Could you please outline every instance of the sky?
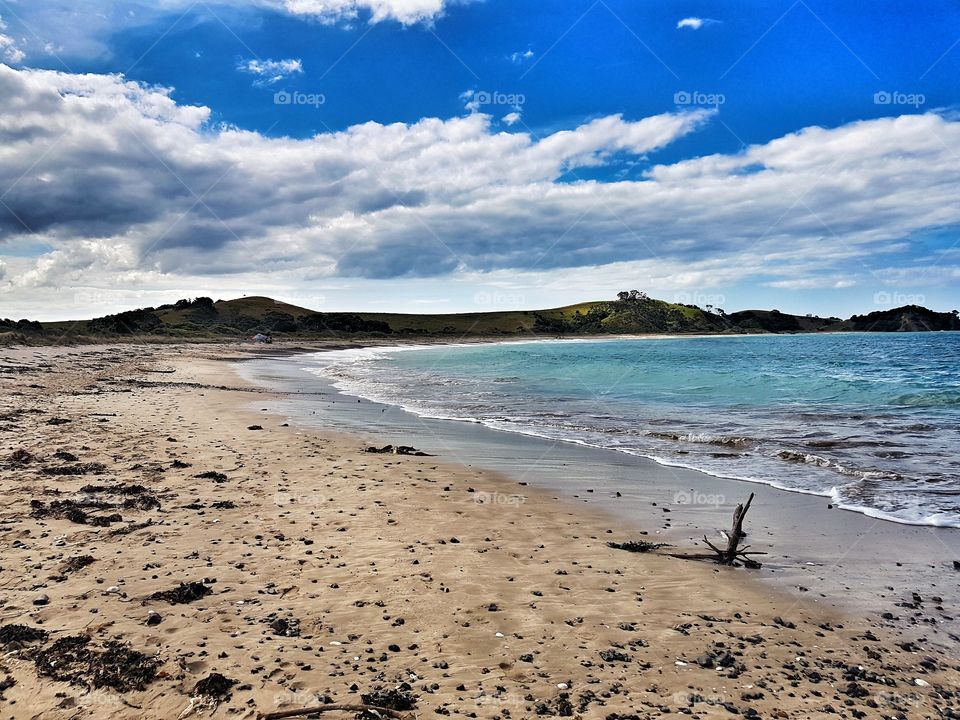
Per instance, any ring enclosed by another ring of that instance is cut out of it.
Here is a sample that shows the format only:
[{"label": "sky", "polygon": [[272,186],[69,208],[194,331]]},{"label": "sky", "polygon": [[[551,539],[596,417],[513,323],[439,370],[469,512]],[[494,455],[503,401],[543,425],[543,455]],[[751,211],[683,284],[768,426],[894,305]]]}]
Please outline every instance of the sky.
[{"label": "sky", "polygon": [[844,316],[915,303],[946,311],[960,305],[960,3],[937,0],[914,4],[884,0],[214,0],[0,0],[0,317],[52,320],[85,318],[202,295],[220,299],[261,294],[321,311],[451,312],[549,307],[614,296],[618,290],[639,288],[654,297],[732,311],[752,308]]}]

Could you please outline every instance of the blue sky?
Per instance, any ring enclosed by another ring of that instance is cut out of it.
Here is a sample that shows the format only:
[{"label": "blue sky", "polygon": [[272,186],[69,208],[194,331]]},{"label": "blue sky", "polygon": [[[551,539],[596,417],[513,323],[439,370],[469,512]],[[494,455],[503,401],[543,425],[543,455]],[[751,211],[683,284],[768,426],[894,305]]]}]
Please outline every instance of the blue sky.
[{"label": "blue sky", "polygon": [[79,317],[194,295],[266,294],[322,309],[468,310],[565,304],[637,286],[659,297],[739,309],[751,307],[845,315],[916,301],[944,310],[957,306],[960,141],[957,110],[960,57],[960,6],[951,2],[925,2],[922,10],[896,2],[755,1],[737,2],[346,0],[162,0],[150,4],[112,0],[0,0],[0,89],[12,100],[0,113],[7,170],[0,170],[0,316]]}]

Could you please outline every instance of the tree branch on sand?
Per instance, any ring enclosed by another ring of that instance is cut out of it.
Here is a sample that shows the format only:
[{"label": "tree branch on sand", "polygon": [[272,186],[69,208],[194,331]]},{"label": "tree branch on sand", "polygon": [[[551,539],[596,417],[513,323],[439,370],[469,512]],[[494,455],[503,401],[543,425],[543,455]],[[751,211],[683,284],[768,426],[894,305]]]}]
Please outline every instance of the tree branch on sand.
[{"label": "tree branch on sand", "polygon": [[734,513],[732,527],[730,533],[721,531],[727,542],[726,548],[721,548],[714,544],[704,535],[704,541],[714,554],[690,554],[670,553],[670,556],[681,559],[694,560],[710,560],[723,565],[735,566],[739,562],[748,568],[755,569],[761,567],[761,563],[755,560],[751,556],[768,554],[763,552],[749,550],[750,545],[740,545],[747,535],[743,530],[743,522],[754,498],[754,494],[752,492],[745,504],[738,504]]},{"label": "tree branch on sand", "polygon": [[746,536],[742,528],[744,519],[754,498],[754,493],[751,493],[746,504],[738,504],[734,513],[732,527],[730,533],[724,533],[727,540],[727,547],[722,549],[710,542],[704,534],[704,541],[716,554],[716,559],[719,564],[728,565],[735,565],[738,559],[748,568],[759,568],[762,564],[751,558],[752,555],[762,555],[767,553],[755,551],[748,551],[749,545],[741,546],[741,542]]}]

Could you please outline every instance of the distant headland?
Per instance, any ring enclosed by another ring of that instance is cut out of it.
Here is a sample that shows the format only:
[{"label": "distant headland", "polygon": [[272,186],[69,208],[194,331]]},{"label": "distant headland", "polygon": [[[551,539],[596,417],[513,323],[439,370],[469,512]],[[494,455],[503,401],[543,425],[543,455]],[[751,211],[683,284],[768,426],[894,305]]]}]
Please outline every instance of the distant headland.
[{"label": "distant headland", "polygon": [[352,312],[319,312],[261,296],[215,301],[208,297],[181,300],[172,304],[137,309],[87,320],[42,323],[29,320],[0,320],[0,342],[5,344],[98,341],[136,337],[142,340],[219,340],[262,334],[280,339],[310,339],[368,337],[420,337],[443,338],[503,336],[569,336],[655,334],[732,334],[838,332],[923,332],[960,330],[958,311],[938,312],[914,304],[845,318],[786,314],[776,310],[750,310],[728,313],[719,308],[667,302],[634,290],[620,292],[616,299],[587,302],[558,308],[447,314],[415,314]]}]

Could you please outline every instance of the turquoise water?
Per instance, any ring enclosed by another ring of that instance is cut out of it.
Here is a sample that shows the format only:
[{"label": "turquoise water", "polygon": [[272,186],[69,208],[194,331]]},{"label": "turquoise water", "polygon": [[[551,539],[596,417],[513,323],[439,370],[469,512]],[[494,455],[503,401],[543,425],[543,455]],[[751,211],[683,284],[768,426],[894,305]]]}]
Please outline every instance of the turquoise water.
[{"label": "turquoise water", "polygon": [[331,378],[341,391],[383,403],[397,405],[419,415],[480,423],[498,429],[611,449],[730,478],[766,483],[789,490],[831,496],[838,506],[905,523],[960,526],[960,333],[856,334],[563,341],[354,350],[310,355],[310,370]]}]

